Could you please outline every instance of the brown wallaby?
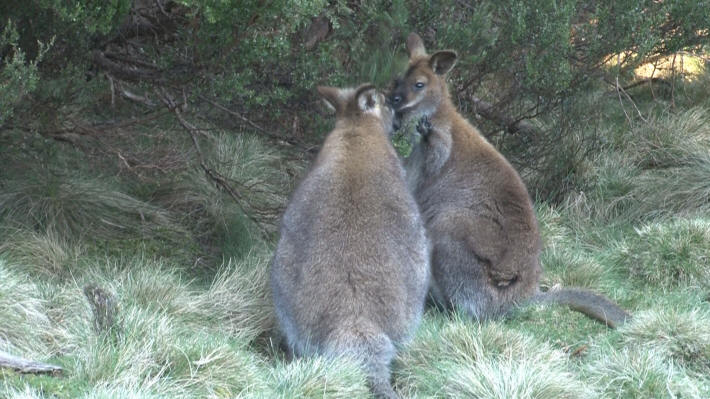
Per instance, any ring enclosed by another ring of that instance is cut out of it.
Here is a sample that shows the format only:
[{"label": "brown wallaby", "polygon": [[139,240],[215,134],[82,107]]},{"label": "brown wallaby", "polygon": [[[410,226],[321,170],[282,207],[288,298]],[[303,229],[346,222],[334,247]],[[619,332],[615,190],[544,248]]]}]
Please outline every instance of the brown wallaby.
[{"label": "brown wallaby", "polygon": [[418,207],[406,184],[405,172],[390,141],[394,112],[372,85],[363,85],[355,89],[317,87],[325,102],[337,111],[335,128],[327,137],[311,169],[292,196],[281,222],[280,237],[271,267],[271,284],[278,323],[287,345],[295,355],[322,354],[328,356],[351,356],[363,365],[373,391],[378,397],[397,398],[390,382],[389,366],[397,345],[406,342],[421,318],[429,283],[429,249]]},{"label": "brown wallaby", "polygon": [[454,51],[444,50],[428,55],[420,37],[413,32],[408,38],[409,66],[403,78],[397,80],[390,96],[397,113],[407,120],[422,118],[418,127],[422,137],[405,164],[409,185],[419,205],[432,246],[432,296],[440,305],[459,307],[475,318],[485,319],[506,313],[515,304],[525,300],[565,304],[615,328],[631,316],[604,296],[580,289],[566,289],[540,293],[539,282],[542,270],[539,261],[541,242],[537,222],[527,190],[519,175],[504,157],[457,111],[450,98],[445,77],[455,64],[457,55]]}]

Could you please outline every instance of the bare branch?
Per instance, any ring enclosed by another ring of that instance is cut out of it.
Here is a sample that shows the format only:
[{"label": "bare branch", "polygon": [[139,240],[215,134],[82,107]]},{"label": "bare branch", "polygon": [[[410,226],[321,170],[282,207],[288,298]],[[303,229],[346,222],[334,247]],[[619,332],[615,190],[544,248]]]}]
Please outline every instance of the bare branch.
[{"label": "bare branch", "polygon": [[470,97],[474,105],[474,111],[485,118],[506,129],[511,133],[520,133],[528,135],[535,135],[539,133],[537,129],[529,122],[522,120],[517,120],[514,118],[499,112],[494,105],[477,97]]},{"label": "bare branch", "polygon": [[61,367],[50,364],[34,361],[13,355],[0,351],[0,368],[8,368],[13,369],[21,373],[44,374],[56,375],[62,372],[62,368]]}]

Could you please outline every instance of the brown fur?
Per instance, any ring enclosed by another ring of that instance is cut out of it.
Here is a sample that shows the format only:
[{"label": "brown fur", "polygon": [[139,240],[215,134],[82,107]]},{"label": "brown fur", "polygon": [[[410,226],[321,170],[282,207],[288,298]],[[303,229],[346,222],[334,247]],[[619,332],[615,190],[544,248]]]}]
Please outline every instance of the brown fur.
[{"label": "brown fur", "polygon": [[413,33],[408,38],[407,45],[410,55],[409,67],[404,77],[396,82],[390,98],[395,107],[406,119],[425,118],[428,125],[423,130],[423,137],[406,162],[409,184],[419,204],[432,244],[432,296],[442,305],[459,307],[475,318],[484,319],[503,314],[520,301],[531,298],[535,301],[563,303],[614,326],[624,321],[629,315],[604,297],[581,290],[566,290],[547,295],[539,293],[539,281],[542,271],[539,261],[541,243],[537,222],[527,190],[519,175],[504,157],[457,111],[450,98],[445,77],[455,63],[456,52],[446,50],[427,55],[420,37]]},{"label": "brown fur", "polygon": [[420,319],[429,282],[429,248],[416,203],[406,186],[405,173],[389,140],[393,111],[385,103],[385,98],[367,84],[354,90],[319,87],[319,92],[336,112],[336,127],[328,136],[312,168],[294,193],[282,219],[280,239],[272,262],[271,283],[279,326],[291,350],[297,355],[322,354],[332,356],[351,356],[363,364],[374,392],[379,397],[392,398],[397,397],[390,384],[389,364],[395,353],[395,346],[407,341]]}]

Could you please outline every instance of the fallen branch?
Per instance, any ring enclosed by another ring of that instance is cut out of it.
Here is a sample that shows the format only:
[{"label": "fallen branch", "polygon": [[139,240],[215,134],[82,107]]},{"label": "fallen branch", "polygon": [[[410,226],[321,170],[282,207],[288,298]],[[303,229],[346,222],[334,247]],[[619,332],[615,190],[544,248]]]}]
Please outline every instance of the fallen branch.
[{"label": "fallen branch", "polygon": [[47,374],[56,375],[62,372],[62,368],[61,367],[45,363],[30,360],[0,351],[0,368],[8,368],[13,369],[21,373],[42,374]]}]

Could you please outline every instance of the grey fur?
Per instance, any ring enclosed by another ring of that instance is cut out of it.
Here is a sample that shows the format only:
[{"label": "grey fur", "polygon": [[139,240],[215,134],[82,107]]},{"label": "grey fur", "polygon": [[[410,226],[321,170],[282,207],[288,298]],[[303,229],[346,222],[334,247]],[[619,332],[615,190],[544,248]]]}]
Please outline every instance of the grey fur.
[{"label": "grey fur", "polygon": [[[313,166],[294,193],[281,221],[281,236],[271,265],[271,284],[279,327],[289,348],[298,356],[317,354],[333,356],[348,355],[361,362],[368,376],[373,392],[384,399],[398,397],[390,385],[389,367],[397,345],[407,342],[420,320],[429,282],[429,249],[423,224],[415,201],[406,186],[404,170],[389,140],[393,111],[384,104],[384,96],[362,86],[356,90],[318,89],[336,111],[336,127],[327,137]],[[357,101],[363,95],[370,96],[368,101]]]}]

